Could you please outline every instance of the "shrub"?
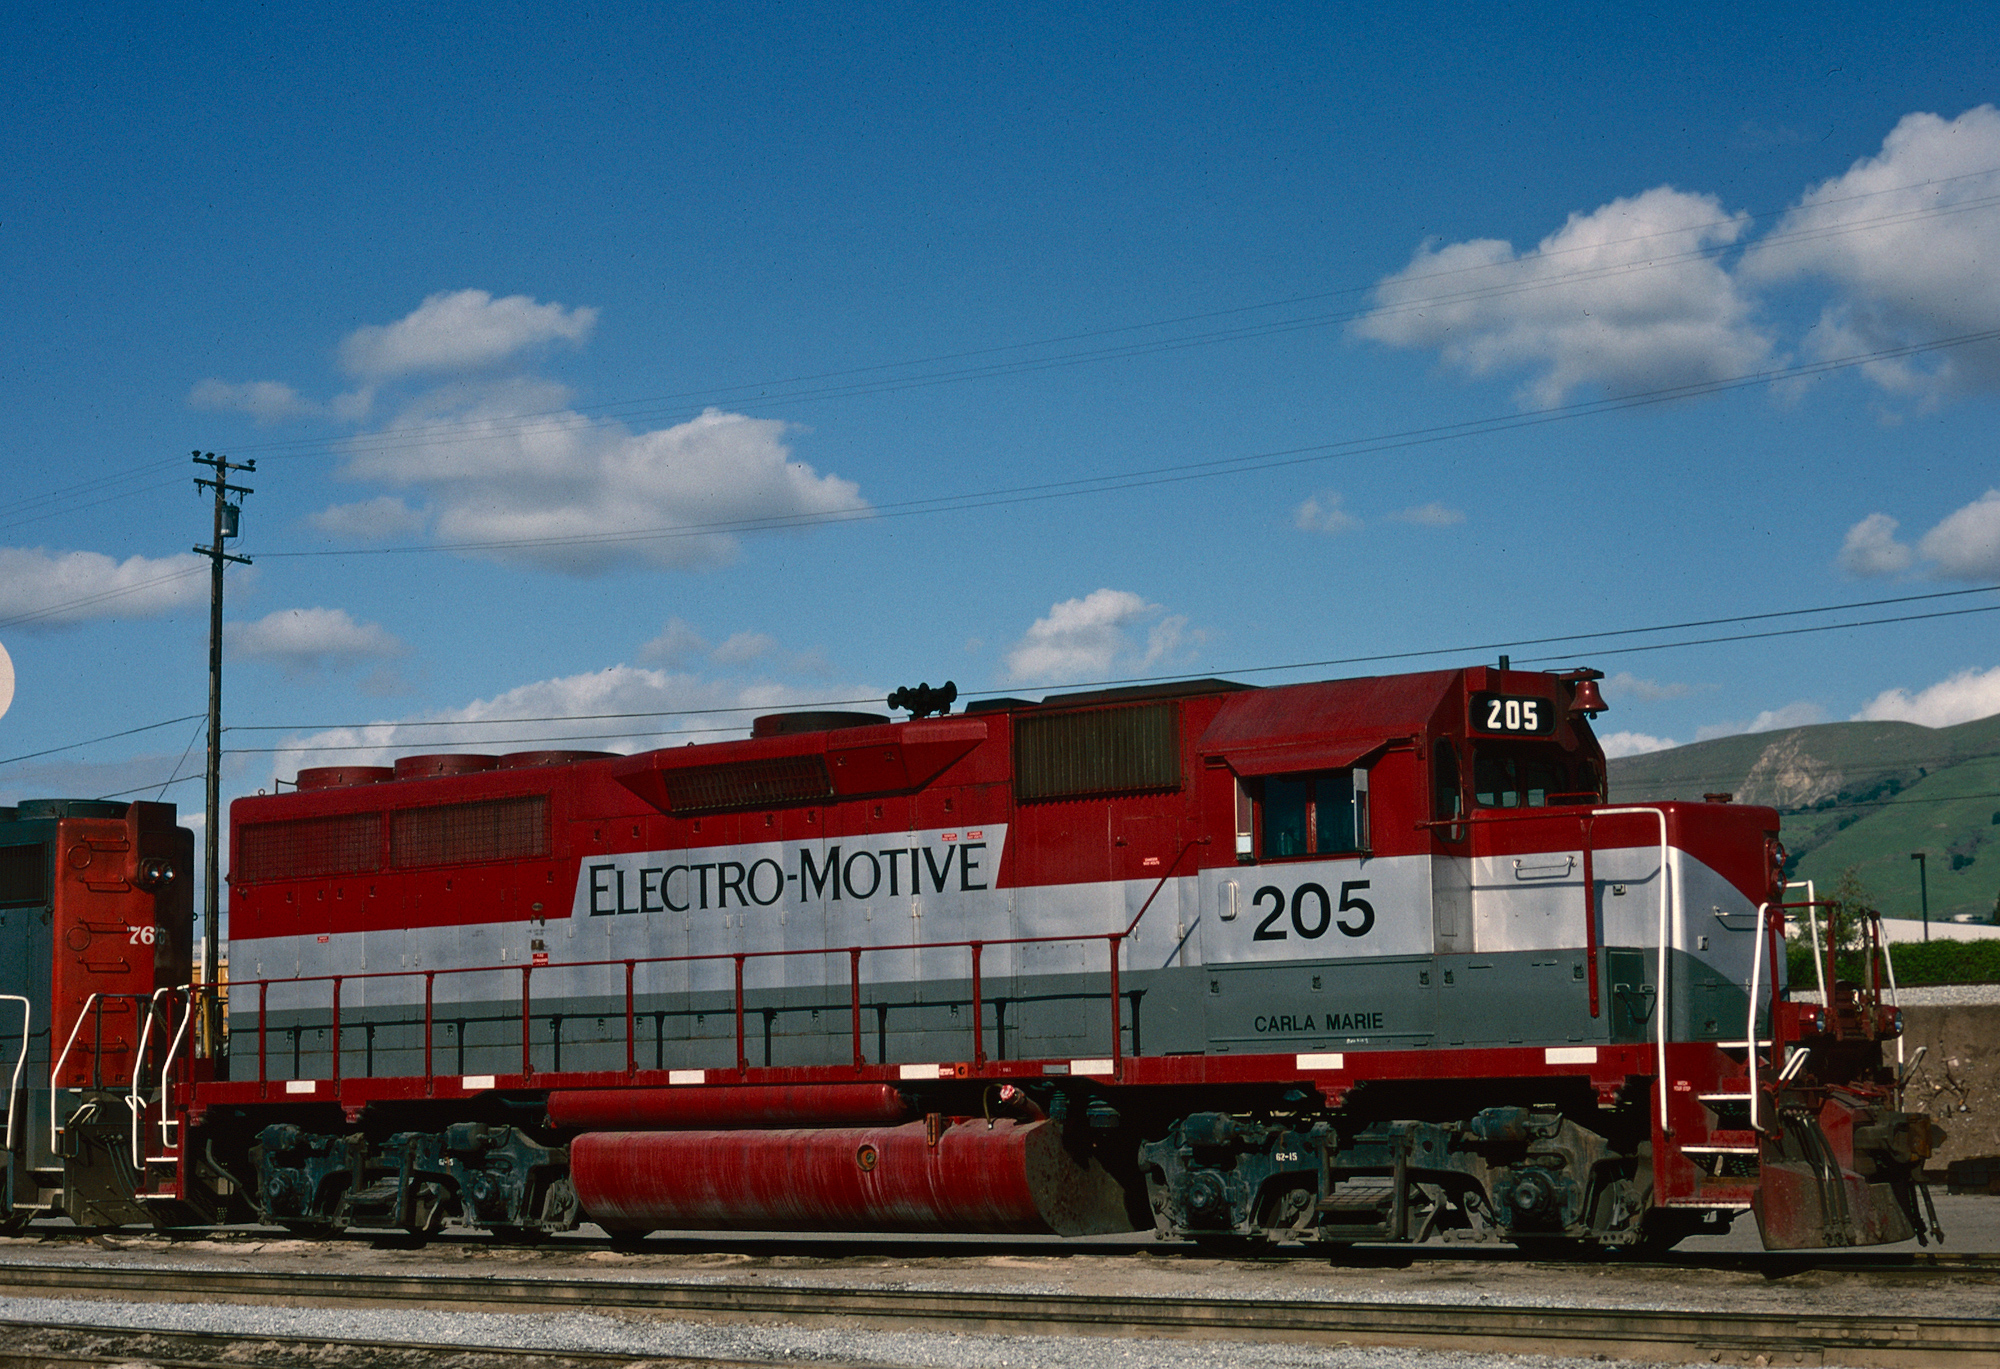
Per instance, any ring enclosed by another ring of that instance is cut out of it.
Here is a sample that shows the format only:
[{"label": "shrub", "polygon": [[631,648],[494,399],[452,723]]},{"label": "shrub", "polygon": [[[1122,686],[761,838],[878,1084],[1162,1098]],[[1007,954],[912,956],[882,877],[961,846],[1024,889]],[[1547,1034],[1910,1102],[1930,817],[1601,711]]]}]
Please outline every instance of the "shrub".
[{"label": "shrub", "polygon": [[[1890,948],[1896,981],[1901,986],[2000,982],[2000,937],[1975,941],[1942,941],[1897,943]],[[1790,982],[1795,989],[1816,988],[1817,980],[1810,949],[1804,938],[1787,942],[1787,959]],[[1860,984],[1866,975],[1863,957],[1859,951],[1840,951],[1835,960],[1840,977]]]}]

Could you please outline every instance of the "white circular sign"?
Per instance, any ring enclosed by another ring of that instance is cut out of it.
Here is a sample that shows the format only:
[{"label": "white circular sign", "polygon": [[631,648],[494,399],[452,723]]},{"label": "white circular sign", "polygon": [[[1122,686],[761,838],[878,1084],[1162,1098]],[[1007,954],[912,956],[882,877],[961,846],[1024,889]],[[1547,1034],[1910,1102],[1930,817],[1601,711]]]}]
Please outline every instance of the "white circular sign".
[{"label": "white circular sign", "polygon": [[5,649],[4,644],[0,644],[0,715],[5,715],[13,699],[15,684],[15,675],[12,662]]}]

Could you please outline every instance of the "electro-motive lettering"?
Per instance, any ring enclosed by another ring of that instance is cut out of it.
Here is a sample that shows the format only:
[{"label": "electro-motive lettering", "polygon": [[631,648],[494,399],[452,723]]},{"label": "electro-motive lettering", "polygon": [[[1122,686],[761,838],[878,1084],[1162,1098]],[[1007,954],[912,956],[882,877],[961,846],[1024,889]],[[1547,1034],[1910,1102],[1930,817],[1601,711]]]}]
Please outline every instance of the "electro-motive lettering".
[{"label": "electro-motive lettering", "polygon": [[648,853],[583,864],[576,909],[591,916],[690,912],[902,897],[978,893],[991,888],[1003,831],[989,829],[922,837],[913,845],[855,847],[841,843],[785,848],[715,849],[678,853]]}]

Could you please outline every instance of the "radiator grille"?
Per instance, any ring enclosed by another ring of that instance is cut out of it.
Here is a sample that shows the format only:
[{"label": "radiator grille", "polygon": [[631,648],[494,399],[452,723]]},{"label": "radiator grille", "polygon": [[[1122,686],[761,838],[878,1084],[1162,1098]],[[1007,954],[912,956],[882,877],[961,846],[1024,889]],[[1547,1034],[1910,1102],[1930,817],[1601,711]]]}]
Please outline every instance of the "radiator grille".
[{"label": "radiator grille", "polygon": [[821,801],[831,798],[833,791],[824,755],[811,754],[713,766],[669,770],[662,773],[670,809],[675,815]]},{"label": "radiator grille", "polygon": [[391,864],[400,869],[426,866],[541,857],[551,852],[546,795],[529,796],[405,810],[391,814]]},{"label": "radiator grille", "polygon": [[232,863],[232,883],[247,884],[373,872],[381,868],[382,814],[362,813],[247,824],[236,831]]},{"label": "radiator grille", "polygon": [[1043,715],[1026,713],[1017,718],[1015,732],[1015,791],[1020,801],[1067,798],[1154,789],[1172,789],[1181,786],[1178,706],[1171,701]]},{"label": "radiator grille", "polygon": [[0,905],[45,905],[48,901],[48,860],[46,847],[40,843],[0,847]]}]

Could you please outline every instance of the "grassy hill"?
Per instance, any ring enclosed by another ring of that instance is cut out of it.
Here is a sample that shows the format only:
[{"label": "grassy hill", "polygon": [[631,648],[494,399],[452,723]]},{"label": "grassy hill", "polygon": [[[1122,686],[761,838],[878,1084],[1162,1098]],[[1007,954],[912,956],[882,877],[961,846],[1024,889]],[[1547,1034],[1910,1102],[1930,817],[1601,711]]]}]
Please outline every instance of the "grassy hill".
[{"label": "grassy hill", "polygon": [[1991,914],[2000,888],[2000,715],[1947,728],[1933,729],[1907,723],[1838,723],[1730,737],[1611,762],[1609,778],[1613,801],[1636,802],[1673,798],[1696,799],[1709,792],[1732,792],[1737,801],[1775,806],[1784,815],[1783,834],[1796,878],[1811,878],[1828,889],[1844,869],[1857,866],[1878,907],[1894,916],[1917,917],[1920,905],[1918,867],[1908,853],[1926,851],[1932,919],[1963,913]]}]

